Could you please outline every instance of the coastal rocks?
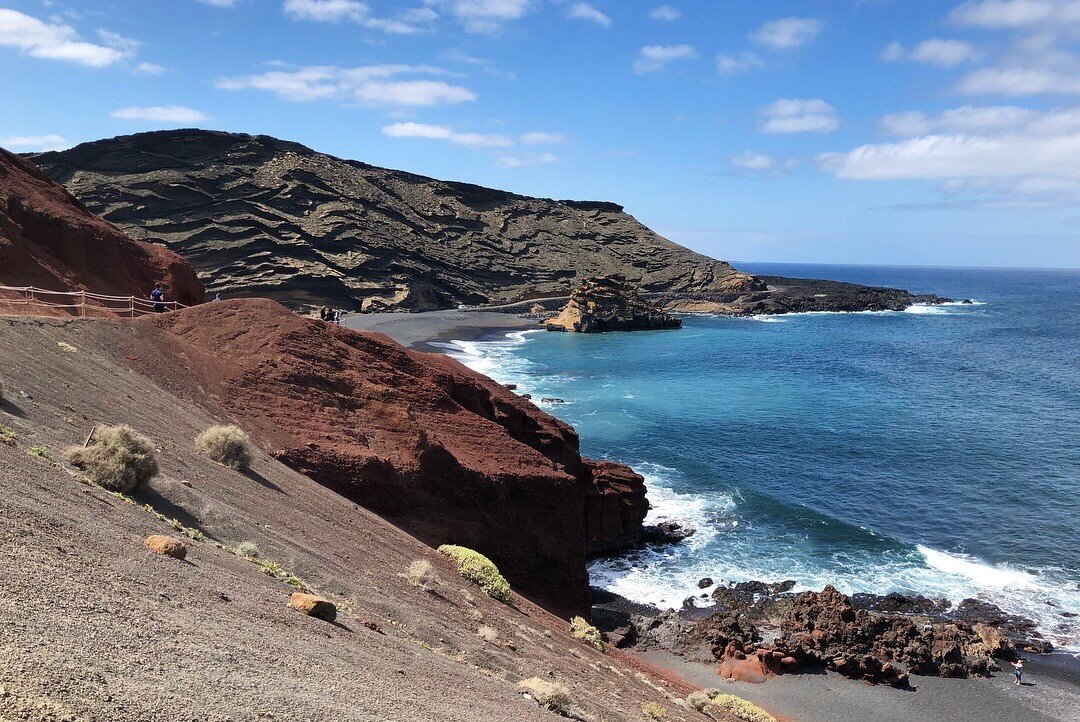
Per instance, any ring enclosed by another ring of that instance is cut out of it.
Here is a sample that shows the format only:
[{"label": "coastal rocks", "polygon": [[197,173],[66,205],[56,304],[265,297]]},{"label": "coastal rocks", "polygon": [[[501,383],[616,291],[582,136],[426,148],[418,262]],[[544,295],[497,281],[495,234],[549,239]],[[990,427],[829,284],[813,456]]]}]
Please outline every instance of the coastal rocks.
[{"label": "coastal rocks", "polygon": [[601,271],[627,274],[648,291],[720,293],[757,287],[751,276],[662,238],[612,203],[569,201],[533,198],[467,184],[442,181],[318,153],[300,144],[269,137],[190,129],[135,134],[83,144],[64,151],[35,154],[32,159],[91,209],[135,237],[167,245],[197,266],[211,292],[274,298],[291,306],[314,308],[322,305],[354,311],[425,310],[564,295],[571,280]]},{"label": "coastal rocks", "polygon": [[[20,157],[0,149],[0,285],[37,287],[55,291],[86,291],[109,295],[146,297],[157,282],[162,282],[166,299],[190,305],[203,301],[203,287],[191,266],[178,255],[159,246],[130,239],[108,223],[93,215],[60,185],[48,179],[39,169]],[[33,307],[37,315],[64,314],[78,311]],[[58,296],[46,300],[61,303],[73,303]],[[4,308],[4,292],[0,292],[0,309]],[[94,315],[112,315],[107,312],[93,311]]]},{"label": "coastal rocks", "polygon": [[567,304],[555,319],[546,320],[542,324],[548,331],[567,331],[585,333],[620,331],[671,329],[681,328],[681,320],[667,315],[656,306],[643,300],[622,275],[612,274],[587,278],[573,291]]},{"label": "coastal rocks", "polygon": [[646,531],[642,523],[649,509],[643,477],[624,465],[611,462],[582,459],[591,482],[585,489],[585,520],[587,552],[590,556],[614,552],[631,547],[641,542]]},{"label": "coastal rocks", "polygon": [[202,388],[218,397],[252,440],[301,473],[377,513],[433,547],[452,542],[474,549],[493,560],[515,589],[559,613],[579,614],[588,609],[589,595],[585,563],[588,554],[620,548],[639,540],[648,506],[643,479],[624,465],[581,458],[576,431],[512,392],[446,356],[408,350],[380,334],[357,332],[294,315],[272,300],[246,299],[204,305],[175,314],[136,320],[136,324],[156,324],[168,333],[151,374],[197,374]]},{"label": "coastal rocks", "polygon": [[678,522],[668,520],[645,526],[641,539],[643,543],[654,546],[665,546],[679,543],[692,536],[697,531],[692,527],[686,526]]}]

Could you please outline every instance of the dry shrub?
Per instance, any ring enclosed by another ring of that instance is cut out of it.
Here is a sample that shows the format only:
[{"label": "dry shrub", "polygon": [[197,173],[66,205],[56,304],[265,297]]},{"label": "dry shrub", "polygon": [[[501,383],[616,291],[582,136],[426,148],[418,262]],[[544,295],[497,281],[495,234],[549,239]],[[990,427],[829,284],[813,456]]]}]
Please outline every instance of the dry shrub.
[{"label": "dry shrub", "polygon": [[410,565],[406,576],[409,582],[413,585],[426,591],[432,591],[439,583],[438,578],[431,564],[426,560],[415,560]]},{"label": "dry shrub", "polygon": [[571,634],[576,638],[584,641],[592,646],[599,651],[603,652],[604,650],[601,633],[596,627],[590,624],[583,618],[579,616],[574,616],[571,621]]},{"label": "dry shrub", "polygon": [[713,688],[702,691],[695,692],[688,696],[687,701],[693,708],[715,718],[713,712],[730,715],[745,722],[777,722],[775,718],[764,710],[748,701],[731,694],[721,693]]},{"label": "dry shrub", "polygon": [[96,428],[88,447],[71,447],[65,455],[69,463],[85,472],[90,480],[108,490],[128,494],[132,493],[159,472],[151,441],[126,425],[104,426]]},{"label": "dry shrub", "polygon": [[511,588],[496,566],[490,559],[480,553],[465,547],[454,545],[442,545],[437,550],[457,561],[461,575],[465,578],[477,584],[491,597],[504,603],[509,603],[511,599]]},{"label": "dry shrub", "polygon": [[666,708],[655,702],[647,701],[642,703],[641,707],[644,714],[652,720],[661,721],[668,719],[668,712]]},{"label": "dry shrub", "polygon": [[519,687],[523,692],[528,694],[541,706],[564,716],[571,716],[572,701],[567,691],[562,685],[542,679],[538,677],[533,677],[520,682]]},{"label": "dry shrub", "polygon": [[249,467],[252,460],[252,454],[249,439],[243,430],[234,425],[217,425],[209,428],[198,436],[195,441],[195,448],[220,464],[236,470],[243,470]]},{"label": "dry shrub", "polygon": [[487,625],[481,625],[477,630],[477,634],[483,641],[494,644],[498,639],[497,629]]},{"label": "dry shrub", "polygon": [[252,560],[259,558],[259,553],[256,545],[250,541],[244,541],[237,545],[235,549],[237,555],[245,559]]}]

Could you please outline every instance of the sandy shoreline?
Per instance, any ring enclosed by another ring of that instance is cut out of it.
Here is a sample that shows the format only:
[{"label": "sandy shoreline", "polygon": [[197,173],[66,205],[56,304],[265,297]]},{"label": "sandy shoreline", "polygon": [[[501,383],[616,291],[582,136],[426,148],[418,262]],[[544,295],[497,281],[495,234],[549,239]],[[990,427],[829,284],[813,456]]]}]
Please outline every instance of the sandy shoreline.
[{"label": "sandy shoreline", "polygon": [[353,314],[346,316],[341,324],[352,329],[384,333],[402,345],[421,351],[443,351],[440,347],[432,344],[445,343],[455,340],[469,341],[500,336],[516,330],[527,330],[539,328],[537,320],[521,318],[516,315],[495,312],[477,311],[446,310],[417,313],[399,313]]},{"label": "sandy shoreline", "polygon": [[804,722],[866,722],[870,720],[889,720],[893,722],[924,722],[928,720],[948,720],[952,722],[1039,722],[1080,719],[1080,682],[1073,673],[1071,681],[1044,658],[1033,655],[1026,662],[1025,685],[1015,686],[1008,668],[989,678],[959,679],[913,676],[911,690],[901,690],[882,685],[876,686],[845,678],[837,673],[822,671],[780,676],[761,684],[725,681],[717,675],[715,666],[690,661],[666,652],[649,651],[639,655],[648,663],[671,670],[688,682],[706,687],[713,687],[751,701],[770,712]]}]

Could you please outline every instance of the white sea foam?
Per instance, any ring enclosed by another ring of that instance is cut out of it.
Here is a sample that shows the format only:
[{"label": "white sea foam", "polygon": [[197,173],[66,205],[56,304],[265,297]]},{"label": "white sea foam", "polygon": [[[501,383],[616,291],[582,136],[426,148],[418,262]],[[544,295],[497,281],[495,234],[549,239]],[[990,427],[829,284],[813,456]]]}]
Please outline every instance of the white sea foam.
[{"label": "white sea foam", "polygon": [[1039,590],[1043,589],[1033,574],[1003,566],[992,566],[981,562],[968,556],[943,552],[920,545],[916,547],[925,559],[927,565],[944,573],[967,579],[977,589],[1024,589]]}]

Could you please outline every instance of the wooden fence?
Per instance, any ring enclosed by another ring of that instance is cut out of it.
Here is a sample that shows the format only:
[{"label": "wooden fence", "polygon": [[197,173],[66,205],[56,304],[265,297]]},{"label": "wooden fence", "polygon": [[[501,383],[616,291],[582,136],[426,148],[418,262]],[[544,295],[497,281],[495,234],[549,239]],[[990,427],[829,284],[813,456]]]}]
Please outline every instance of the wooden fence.
[{"label": "wooden fence", "polygon": [[[155,312],[156,303],[152,300],[130,296],[113,296],[83,291],[68,292],[54,291],[32,287],[13,287],[0,285],[0,306],[6,307],[4,313],[15,314],[21,309],[25,309],[26,315],[33,315],[35,309],[53,309],[80,316],[109,315],[134,317]],[[165,310],[174,311],[187,306],[176,301],[163,301],[159,303]]]}]

